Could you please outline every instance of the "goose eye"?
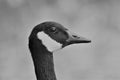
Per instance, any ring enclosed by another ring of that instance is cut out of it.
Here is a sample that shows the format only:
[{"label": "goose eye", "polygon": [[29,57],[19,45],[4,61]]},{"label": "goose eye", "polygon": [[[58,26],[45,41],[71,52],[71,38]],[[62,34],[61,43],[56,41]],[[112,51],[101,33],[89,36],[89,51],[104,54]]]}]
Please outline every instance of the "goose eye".
[{"label": "goose eye", "polygon": [[50,30],[51,32],[55,33],[57,31],[56,27],[51,27]]}]

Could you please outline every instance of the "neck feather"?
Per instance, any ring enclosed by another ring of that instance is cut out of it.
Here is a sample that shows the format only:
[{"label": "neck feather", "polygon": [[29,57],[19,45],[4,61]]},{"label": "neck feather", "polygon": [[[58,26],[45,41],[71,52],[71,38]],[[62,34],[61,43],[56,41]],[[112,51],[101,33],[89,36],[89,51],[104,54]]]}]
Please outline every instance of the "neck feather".
[{"label": "neck feather", "polygon": [[33,61],[35,70],[35,75],[36,73],[37,80],[56,80],[56,77],[54,69],[53,54],[47,50],[45,46],[42,45],[40,40],[34,37],[35,38],[30,39],[32,38],[29,38],[29,47]]}]

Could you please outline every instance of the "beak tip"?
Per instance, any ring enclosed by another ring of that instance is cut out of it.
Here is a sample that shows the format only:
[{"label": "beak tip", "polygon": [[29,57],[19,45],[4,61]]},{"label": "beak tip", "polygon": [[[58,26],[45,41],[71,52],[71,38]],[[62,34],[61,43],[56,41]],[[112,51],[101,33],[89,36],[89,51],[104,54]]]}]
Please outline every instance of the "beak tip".
[{"label": "beak tip", "polygon": [[84,40],[82,41],[80,42],[82,43],[91,43],[91,40]]},{"label": "beak tip", "polygon": [[89,43],[91,43],[91,40],[86,41]]}]

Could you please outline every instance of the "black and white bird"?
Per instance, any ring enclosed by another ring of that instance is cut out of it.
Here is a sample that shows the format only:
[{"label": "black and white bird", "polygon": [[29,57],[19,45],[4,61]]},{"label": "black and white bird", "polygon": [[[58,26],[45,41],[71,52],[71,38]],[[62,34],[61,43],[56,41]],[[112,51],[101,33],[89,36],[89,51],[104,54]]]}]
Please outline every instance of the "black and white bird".
[{"label": "black and white bird", "polygon": [[52,53],[57,50],[60,49],[61,49],[67,46],[72,44],[83,43],[90,43],[91,41],[85,38],[72,33],[68,29],[64,27],[60,24],[56,22],[55,22],[47,21],[49,22],[44,22],[34,27],[29,37],[29,47],[33,61],[35,70],[35,72],[37,80],[57,80],[56,77],[54,69],[53,53],[52,55]]}]

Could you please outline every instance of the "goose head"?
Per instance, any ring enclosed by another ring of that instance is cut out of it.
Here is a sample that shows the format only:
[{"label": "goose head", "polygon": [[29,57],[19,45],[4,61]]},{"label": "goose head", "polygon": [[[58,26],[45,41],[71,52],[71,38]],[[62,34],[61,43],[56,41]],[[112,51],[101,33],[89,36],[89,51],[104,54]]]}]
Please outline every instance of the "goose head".
[{"label": "goose head", "polygon": [[35,37],[37,38],[42,42],[40,43],[46,47],[48,51],[53,52],[59,49],[61,49],[67,46],[72,44],[85,43],[89,43],[92,41],[88,39],[87,39],[72,32],[66,28],[62,25],[56,22],[44,22],[40,24],[39,24],[33,28],[33,30],[30,36],[30,38],[34,38]]}]

